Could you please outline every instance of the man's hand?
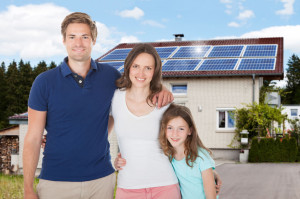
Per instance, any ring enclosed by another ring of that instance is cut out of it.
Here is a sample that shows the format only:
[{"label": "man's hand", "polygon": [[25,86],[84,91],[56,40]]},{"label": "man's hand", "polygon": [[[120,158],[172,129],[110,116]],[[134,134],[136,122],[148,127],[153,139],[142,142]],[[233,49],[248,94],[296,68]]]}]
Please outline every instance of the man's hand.
[{"label": "man's hand", "polygon": [[25,191],[24,194],[24,199],[38,199],[38,197],[36,193],[32,190],[33,191],[26,193]]},{"label": "man's hand", "polygon": [[213,174],[214,172],[214,176],[216,184],[216,192],[218,196],[219,194],[221,189],[222,183],[221,179],[218,173],[214,170]]},{"label": "man's hand", "polygon": [[154,104],[158,103],[157,104],[157,108],[160,108],[170,103],[174,100],[173,94],[163,86],[162,91],[158,93],[153,97],[152,102]]}]

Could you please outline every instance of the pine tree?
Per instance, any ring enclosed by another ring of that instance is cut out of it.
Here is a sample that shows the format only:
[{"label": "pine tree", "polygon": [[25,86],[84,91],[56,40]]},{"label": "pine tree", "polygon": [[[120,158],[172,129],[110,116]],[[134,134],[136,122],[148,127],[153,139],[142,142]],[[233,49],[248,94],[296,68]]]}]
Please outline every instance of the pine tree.
[{"label": "pine tree", "polygon": [[40,73],[47,71],[47,65],[45,61],[40,61],[42,62],[39,62],[37,66],[34,68],[33,72],[33,76],[34,80]]},{"label": "pine tree", "polygon": [[288,82],[287,80],[287,85],[285,90],[287,93],[285,97],[283,99],[283,104],[299,104],[300,100],[300,60],[298,56],[294,54],[290,58],[288,62],[287,76]]},{"label": "pine tree", "polygon": [[1,63],[0,72],[0,129],[5,128],[8,124],[7,116],[6,111],[6,107],[7,105],[5,95],[6,97],[6,92],[7,86],[5,74],[6,70],[5,63],[3,62]]},{"label": "pine tree", "polygon": [[20,101],[19,98],[20,98],[18,89],[19,87],[19,72],[17,68],[17,65],[15,61],[13,61],[13,62],[9,64],[8,69],[6,75],[6,81],[8,85],[6,92],[6,97],[5,95],[7,105],[6,114],[9,116],[11,116],[15,114],[16,113],[21,113],[20,105]]},{"label": "pine tree", "polygon": [[19,69],[19,76],[18,95],[21,97],[19,98],[20,102],[19,103],[20,107],[19,107],[22,112],[26,112],[27,110],[27,104],[30,90],[32,85],[33,79],[32,69],[29,62],[24,64],[25,63],[21,60],[18,67]]},{"label": "pine tree", "polygon": [[57,64],[56,66],[55,62],[52,61],[49,66],[48,68],[49,70],[57,67]]}]

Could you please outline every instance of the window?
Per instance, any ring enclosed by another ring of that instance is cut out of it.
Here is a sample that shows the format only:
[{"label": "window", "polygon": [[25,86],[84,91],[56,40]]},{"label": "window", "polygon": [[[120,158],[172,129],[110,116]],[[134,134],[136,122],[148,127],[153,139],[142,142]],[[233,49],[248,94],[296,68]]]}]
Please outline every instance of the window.
[{"label": "window", "polygon": [[291,116],[298,116],[298,109],[291,109]]},{"label": "window", "polygon": [[180,85],[172,85],[172,93],[175,95],[187,95],[187,86],[186,84],[182,84]]},{"label": "window", "polygon": [[217,112],[217,128],[220,129],[233,129],[235,128],[235,124],[234,109],[229,109],[225,108],[227,109],[218,109]]}]

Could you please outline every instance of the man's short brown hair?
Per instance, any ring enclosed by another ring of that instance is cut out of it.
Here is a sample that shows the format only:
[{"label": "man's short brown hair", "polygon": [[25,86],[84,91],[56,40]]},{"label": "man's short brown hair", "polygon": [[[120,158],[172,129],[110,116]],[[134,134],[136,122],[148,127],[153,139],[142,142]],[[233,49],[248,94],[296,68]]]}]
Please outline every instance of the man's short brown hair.
[{"label": "man's short brown hair", "polygon": [[66,30],[69,24],[74,23],[81,23],[86,24],[90,27],[91,35],[93,41],[96,41],[97,35],[97,28],[95,23],[88,14],[79,12],[75,12],[66,16],[61,25],[61,35],[62,33],[64,40],[66,37]]}]

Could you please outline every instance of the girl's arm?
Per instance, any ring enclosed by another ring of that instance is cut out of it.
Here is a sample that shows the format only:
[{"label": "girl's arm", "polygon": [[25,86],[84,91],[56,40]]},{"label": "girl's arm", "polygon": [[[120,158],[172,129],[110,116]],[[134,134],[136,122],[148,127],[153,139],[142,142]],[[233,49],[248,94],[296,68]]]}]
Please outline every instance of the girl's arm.
[{"label": "girl's arm", "polygon": [[203,183],[206,199],[216,199],[216,187],[213,172],[212,167],[201,172],[202,177],[203,181]]}]

